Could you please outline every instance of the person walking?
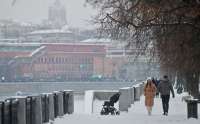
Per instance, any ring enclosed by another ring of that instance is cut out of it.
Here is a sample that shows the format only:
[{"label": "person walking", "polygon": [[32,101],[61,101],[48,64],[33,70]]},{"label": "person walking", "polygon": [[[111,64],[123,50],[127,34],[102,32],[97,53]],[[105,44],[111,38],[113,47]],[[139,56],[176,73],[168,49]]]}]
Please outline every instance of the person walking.
[{"label": "person walking", "polygon": [[173,99],[175,96],[172,84],[171,83],[169,80],[167,75],[164,75],[163,78],[158,85],[158,90],[161,96],[163,109],[163,115],[167,115],[166,116],[168,115],[169,104],[170,94],[170,90],[172,94]]},{"label": "person walking", "polygon": [[149,80],[148,78],[146,85],[145,83],[144,91],[145,101],[145,105],[147,109],[148,113],[148,115],[151,115],[152,111],[152,108],[154,104],[154,99],[156,92],[156,87],[150,78]]}]

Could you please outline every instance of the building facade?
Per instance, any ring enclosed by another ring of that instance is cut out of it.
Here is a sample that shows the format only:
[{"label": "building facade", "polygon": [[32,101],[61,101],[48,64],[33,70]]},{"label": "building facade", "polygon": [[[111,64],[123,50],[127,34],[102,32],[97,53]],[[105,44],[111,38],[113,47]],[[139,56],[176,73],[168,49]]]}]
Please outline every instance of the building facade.
[{"label": "building facade", "polygon": [[138,62],[138,64],[131,64],[128,59],[130,52],[122,49],[120,51],[118,48],[114,49],[114,48],[104,44],[84,43],[78,42],[76,43],[15,43],[5,44],[7,43],[0,44],[0,77],[4,77],[7,81],[81,81],[108,80],[128,81],[133,80],[140,78],[145,77],[146,70],[149,70],[146,62]]},{"label": "building facade", "polygon": [[46,44],[46,53],[42,56],[37,59],[33,62],[32,70],[33,74],[36,79],[42,79],[59,80],[63,81],[74,80],[88,80],[95,72],[95,66],[99,64],[94,62],[95,58],[103,59],[104,58],[106,53],[105,49],[103,45],[96,45],[66,44]]},{"label": "building facade", "polygon": [[[24,44],[18,44],[14,46],[5,46],[8,47],[4,49],[5,45],[0,47],[1,52],[0,53],[0,57],[2,61],[1,64],[2,67],[0,71],[1,77],[5,77],[9,81],[74,81],[84,81],[88,80],[95,74],[100,73],[102,74],[103,61],[105,57],[106,53],[105,46],[103,45],[75,44],[53,43],[51,44],[36,44],[38,45],[29,44],[28,46]],[[98,60],[99,62],[95,61]]]}]

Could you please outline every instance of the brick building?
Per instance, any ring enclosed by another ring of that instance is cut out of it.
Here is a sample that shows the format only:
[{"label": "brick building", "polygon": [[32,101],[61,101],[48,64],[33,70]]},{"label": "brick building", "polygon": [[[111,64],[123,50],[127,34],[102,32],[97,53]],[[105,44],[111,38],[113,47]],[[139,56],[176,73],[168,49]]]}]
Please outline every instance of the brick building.
[{"label": "brick building", "polygon": [[37,44],[31,43],[33,44],[8,44],[0,45],[0,53],[1,63],[0,76],[5,78],[9,81],[17,81],[15,80],[23,81],[27,81],[31,80],[36,81],[57,81],[78,80],[88,80],[92,75],[97,74],[103,74],[104,62],[105,57],[106,53],[106,50],[104,45],[81,44],[57,43],[41,44]]},{"label": "brick building", "polygon": [[102,60],[105,56],[106,52],[105,50],[105,46],[101,45],[95,45],[75,44],[45,44],[46,49],[45,50],[45,54],[37,59],[33,62],[32,70],[33,74],[36,79],[40,79],[61,80],[88,80],[98,69],[94,68],[99,64],[93,61],[97,59]]}]

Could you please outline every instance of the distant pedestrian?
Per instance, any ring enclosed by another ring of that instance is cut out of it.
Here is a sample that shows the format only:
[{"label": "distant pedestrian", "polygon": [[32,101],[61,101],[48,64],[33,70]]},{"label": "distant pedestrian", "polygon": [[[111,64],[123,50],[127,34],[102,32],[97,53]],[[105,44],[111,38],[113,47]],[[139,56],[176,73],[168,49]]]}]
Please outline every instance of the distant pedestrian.
[{"label": "distant pedestrian", "polygon": [[150,78],[149,80],[148,78],[146,85],[145,83],[144,91],[145,101],[145,105],[147,109],[148,113],[148,115],[151,115],[152,111],[152,108],[154,104],[154,99],[156,92],[156,87]]},{"label": "distant pedestrian", "polygon": [[162,78],[164,79],[161,79],[159,84],[158,85],[158,90],[161,96],[163,109],[163,115],[167,115],[166,116],[168,115],[169,104],[170,94],[170,90],[172,94],[173,99],[175,96],[172,84],[171,83],[169,80],[167,75],[166,75]]}]

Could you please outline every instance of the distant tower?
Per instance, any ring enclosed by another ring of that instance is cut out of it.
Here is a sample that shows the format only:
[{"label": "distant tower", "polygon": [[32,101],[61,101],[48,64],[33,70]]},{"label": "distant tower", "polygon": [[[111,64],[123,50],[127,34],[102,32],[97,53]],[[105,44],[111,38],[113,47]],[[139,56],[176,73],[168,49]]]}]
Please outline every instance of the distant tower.
[{"label": "distant tower", "polygon": [[53,26],[57,28],[59,28],[67,24],[66,15],[66,10],[64,6],[62,5],[61,4],[59,0],[55,0],[54,4],[53,5],[49,7],[48,16],[48,20],[52,25]]}]

